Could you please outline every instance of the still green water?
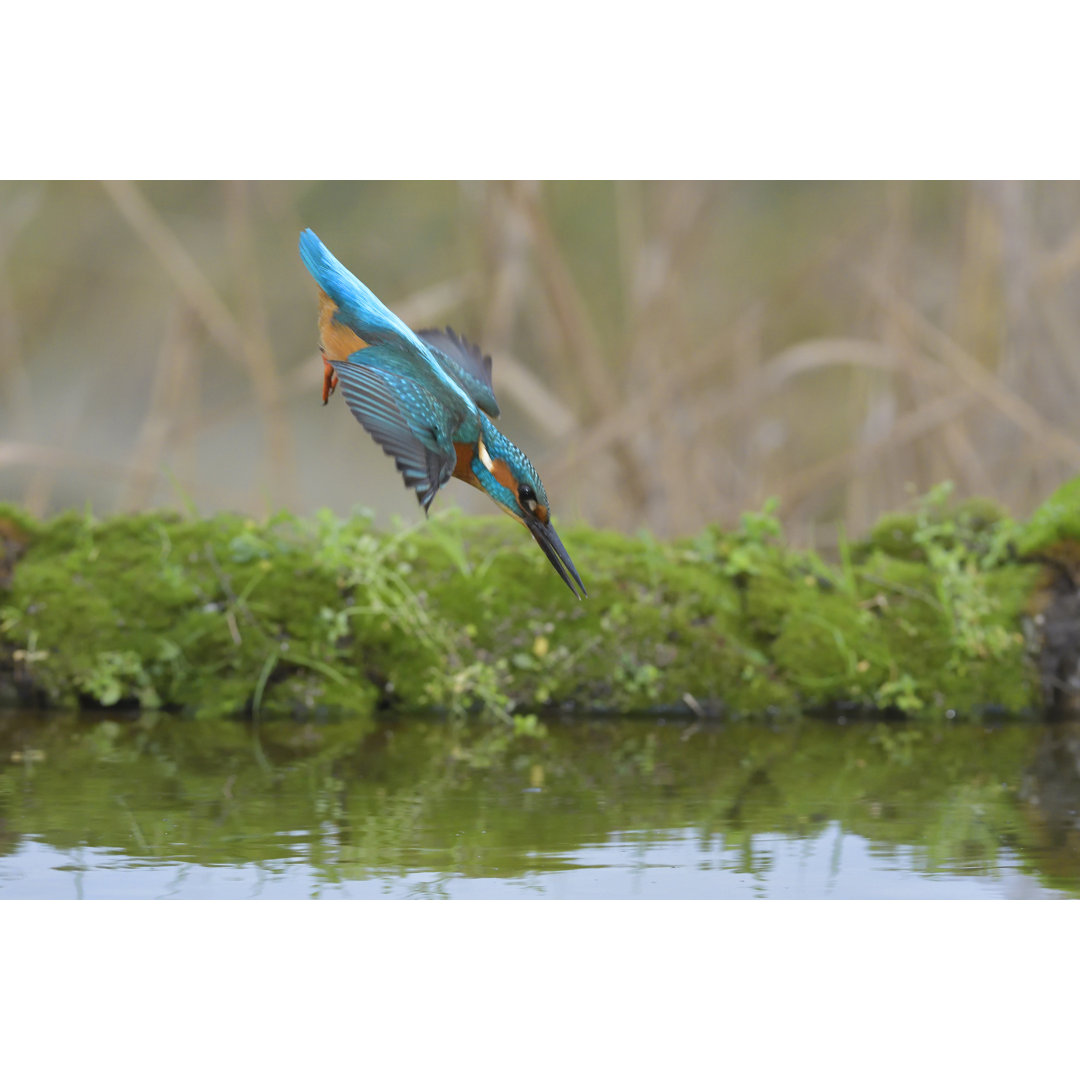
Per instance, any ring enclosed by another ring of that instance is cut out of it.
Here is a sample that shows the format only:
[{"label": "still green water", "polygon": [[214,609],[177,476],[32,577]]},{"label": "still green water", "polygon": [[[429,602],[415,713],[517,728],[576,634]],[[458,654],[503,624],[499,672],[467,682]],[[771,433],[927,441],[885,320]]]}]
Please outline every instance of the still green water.
[{"label": "still green water", "polygon": [[546,739],[512,738],[500,729],[422,719],[249,725],[229,720],[195,721],[176,716],[94,717],[0,711],[0,898],[410,898],[1019,898],[1080,896],[1080,723],[925,726],[812,720],[776,727],[646,719],[550,721]]}]

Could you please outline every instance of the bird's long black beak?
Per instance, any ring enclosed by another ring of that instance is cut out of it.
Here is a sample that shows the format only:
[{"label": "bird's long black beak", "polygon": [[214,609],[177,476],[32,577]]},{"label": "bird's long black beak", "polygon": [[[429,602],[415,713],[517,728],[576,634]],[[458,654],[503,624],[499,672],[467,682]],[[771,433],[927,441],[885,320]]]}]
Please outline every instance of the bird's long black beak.
[{"label": "bird's long black beak", "polygon": [[526,524],[540,547],[562,579],[578,599],[587,597],[587,592],[579,575],[571,559],[550,522],[543,522],[534,517],[526,520]]}]

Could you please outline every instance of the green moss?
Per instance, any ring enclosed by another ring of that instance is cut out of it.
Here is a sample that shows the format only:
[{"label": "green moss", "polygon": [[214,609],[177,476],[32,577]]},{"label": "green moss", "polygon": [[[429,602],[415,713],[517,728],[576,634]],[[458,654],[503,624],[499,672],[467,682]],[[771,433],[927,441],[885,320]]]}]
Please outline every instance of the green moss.
[{"label": "green moss", "polygon": [[[321,609],[338,601],[339,592],[334,575],[311,564],[309,539],[300,525],[285,517],[264,525],[226,516],[203,521],[185,521],[166,514],[147,514],[101,522],[66,514],[40,533],[19,563],[6,601],[3,628],[5,638],[25,644],[26,662],[36,684],[54,701],[88,700],[105,706],[130,701],[149,708],[164,705],[236,711],[251,707],[257,688],[321,666],[328,685],[342,649],[327,635]],[[307,691],[296,699],[298,708],[312,700]]]},{"label": "green moss", "polygon": [[874,526],[867,540],[856,548],[857,557],[863,557],[875,551],[887,554],[899,559],[927,561],[926,539],[931,534],[941,547],[949,549],[959,544],[973,550],[987,550],[994,537],[1005,535],[1004,529],[1011,524],[1003,508],[992,500],[975,497],[964,500],[954,506],[949,506],[950,484],[941,484],[921,500],[914,511],[885,513]]},{"label": "green moss", "polygon": [[918,525],[916,515],[911,513],[887,513],[880,518],[873,528],[867,541],[856,548],[857,556],[864,556],[876,550],[898,559],[921,560],[923,551],[914,538]]},{"label": "green moss", "polygon": [[847,701],[917,716],[970,715],[992,708],[1012,712],[1031,710],[1039,700],[1034,669],[1022,633],[1020,615],[1039,578],[1035,569],[1002,561],[1011,524],[994,504],[970,501],[950,510],[946,504],[947,488],[933,492],[909,515],[890,515],[879,523],[868,542],[858,547],[848,587],[808,605],[796,594],[773,652],[785,678],[796,683],[806,704],[822,706]]},{"label": "green moss", "polygon": [[33,517],[19,507],[11,503],[0,501],[0,536],[12,536],[21,535],[27,538],[32,538],[39,535],[41,531],[41,526]]},{"label": "green moss", "polygon": [[1080,475],[1066,482],[1038,508],[1027,523],[1016,528],[1013,537],[1016,550],[1022,556],[1031,556],[1054,545],[1066,542],[1080,543]]},{"label": "green moss", "polygon": [[[365,516],[343,521],[325,513],[305,521],[284,514],[262,523],[227,515],[196,521],[158,512],[100,521],[67,513],[44,524],[18,518],[24,548],[0,600],[0,672],[21,691],[54,702],[186,708],[197,713],[250,712],[266,716],[348,711],[368,714],[380,703],[461,713],[477,708],[527,730],[540,730],[530,712],[547,708],[621,711],[679,707],[728,715],[756,715],[846,704],[922,716],[977,713],[987,706],[1022,712],[1039,704],[1034,665],[1020,632],[1022,613],[1037,583],[1037,569],[1009,558],[1018,529],[991,504],[968,502],[951,509],[941,487],[904,515],[883,519],[868,542],[845,551],[839,569],[785,545],[771,508],[744,516],[737,531],[709,530],[673,544],[578,527],[563,536],[591,590],[588,601],[575,602],[518,524],[451,513],[389,535],[376,533]],[[1059,540],[1071,527],[1069,514],[1046,511]]]}]

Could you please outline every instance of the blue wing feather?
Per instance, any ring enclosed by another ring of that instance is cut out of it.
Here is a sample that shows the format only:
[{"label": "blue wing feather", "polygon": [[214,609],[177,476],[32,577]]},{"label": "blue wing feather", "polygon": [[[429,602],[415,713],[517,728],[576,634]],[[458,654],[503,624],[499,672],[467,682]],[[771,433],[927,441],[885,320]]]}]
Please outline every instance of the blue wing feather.
[{"label": "blue wing feather", "polygon": [[[433,396],[415,380],[375,368],[365,363],[335,364],[343,396],[351,412],[387,454],[393,457],[407,487],[415,489],[419,501],[426,513],[439,488],[451,478],[456,462],[456,451],[453,443],[438,425],[423,418],[438,416],[439,405]],[[356,355],[366,357],[375,347]]]}]

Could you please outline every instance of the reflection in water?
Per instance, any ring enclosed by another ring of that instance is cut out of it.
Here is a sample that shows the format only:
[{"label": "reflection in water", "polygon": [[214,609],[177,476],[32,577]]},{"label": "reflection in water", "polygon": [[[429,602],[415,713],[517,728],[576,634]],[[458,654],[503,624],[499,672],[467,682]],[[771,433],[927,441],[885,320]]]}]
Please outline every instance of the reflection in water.
[{"label": "reflection in water", "polygon": [[1080,893],[1080,726],[927,727],[809,721],[777,728],[631,720],[554,724],[545,740],[514,740],[500,729],[417,720],[250,726],[167,716],[99,719],[0,713],[0,897],[253,898],[353,897],[552,898],[950,898],[1074,896]]},{"label": "reflection in water", "polygon": [[212,898],[219,899],[386,898],[591,898],[706,899],[777,898],[918,899],[1043,898],[1068,895],[1040,885],[1011,853],[1003,852],[998,866],[976,877],[942,871],[928,876],[918,871],[918,859],[908,847],[877,853],[865,838],[844,833],[836,822],[818,836],[797,839],[768,833],[756,838],[761,866],[750,872],[741,869],[719,840],[715,851],[703,851],[693,830],[678,830],[643,840],[629,833],[555,858],[538,859],[537,869],[506,877],[417,870],[373,873],[367,877],[330,882],[307,862],[300,847],[295,858],[221,868],[160,860],[135,860],[104,848],[64,853],[39,842],[25,841],[17,849],[6,872],[0,869],[0,896],[30,898]]}]

